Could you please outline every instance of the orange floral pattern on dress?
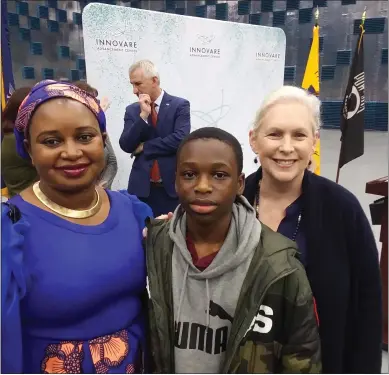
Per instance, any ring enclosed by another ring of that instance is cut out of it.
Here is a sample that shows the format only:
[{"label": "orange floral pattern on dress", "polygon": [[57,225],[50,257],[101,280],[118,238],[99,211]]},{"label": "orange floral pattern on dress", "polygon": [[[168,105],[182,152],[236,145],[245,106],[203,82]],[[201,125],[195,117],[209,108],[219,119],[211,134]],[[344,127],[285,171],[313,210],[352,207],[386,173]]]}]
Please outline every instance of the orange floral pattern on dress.
[{"label": "orange floral pattern on dress", "polygon": [[[129,339],[127,330],[122,330],[113,334],[99,337],[88,342],[93,364],[97,373],[109,373],[110,368],[120,366],[128,355],[129,351]],[[82,364],[84,357],[83,342],[79,341],[64,341],[57,344],[52,344],[48,345],[45,351],[45,356],[41,364],[41,369],[43,373],[50,374],[78,374],[83,373]],[[132,363],[125,366],[125,373],[130,374],[135,373],[135,367]]]},{"label": "orange floral pattern on dress", "polygon": [[45,357],[41,365],[41,369],[43,373],[50,374],[78,374],[82,373],[82,367],[81,365],[84,358],[84,353],[82,347],[82,342],[65,341],[58,344],[52,344],[47,347],[45,351]]},{"label": "orange floral pattern on dress", "polygon": [[129,353],[129,349],[128,334],[127,330],[122,330],[118,332],[111,335],[103,336],[93,340],[89,340],[89,346],[93,362],[97,373],[107,373],[110,366],[111,367],[118,367],[124,360]]}]

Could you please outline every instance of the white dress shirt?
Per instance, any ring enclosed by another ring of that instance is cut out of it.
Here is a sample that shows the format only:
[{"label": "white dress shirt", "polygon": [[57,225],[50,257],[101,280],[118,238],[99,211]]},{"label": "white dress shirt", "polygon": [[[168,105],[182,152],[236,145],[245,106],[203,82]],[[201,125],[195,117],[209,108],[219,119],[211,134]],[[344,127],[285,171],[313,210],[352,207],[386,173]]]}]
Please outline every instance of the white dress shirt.
[{"label": "white dress shirt", "polygon": [[[158,115],[159,113],[160,105],[161,105],[164,94],[164,92],[162,89],[161,92],[159,96],[155,101],[154,104],[155,102],[155,109]],[[144,120],[148,125],[148,119],[146,119],[148,118],[144,119]]]}]

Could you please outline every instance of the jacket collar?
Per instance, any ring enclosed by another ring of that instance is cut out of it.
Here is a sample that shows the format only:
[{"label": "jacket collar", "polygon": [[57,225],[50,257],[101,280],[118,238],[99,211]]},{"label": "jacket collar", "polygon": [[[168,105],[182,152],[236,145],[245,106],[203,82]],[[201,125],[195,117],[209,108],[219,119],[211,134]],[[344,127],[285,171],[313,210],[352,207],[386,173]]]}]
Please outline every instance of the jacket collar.
[{"label": "jacket collar", "polygon": [[168,93],[163,91],[163,95],[161,98],[161,96],[157,99],[161,99],[161,104],[160,102],[159,108],[157,124],[163,124],[166,116],[170,107],[170,102],[172,98]]}]

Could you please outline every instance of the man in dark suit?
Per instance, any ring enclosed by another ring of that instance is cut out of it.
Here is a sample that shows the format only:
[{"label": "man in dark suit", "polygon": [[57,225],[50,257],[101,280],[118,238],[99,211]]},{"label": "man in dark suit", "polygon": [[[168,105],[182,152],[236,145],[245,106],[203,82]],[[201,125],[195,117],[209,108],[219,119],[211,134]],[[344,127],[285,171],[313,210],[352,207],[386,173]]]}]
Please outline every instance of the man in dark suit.
[{"label": "man in dark suit", "polygon": [[158,72],[154,64],[148,60],[141,60],[131,66],[129,72],[134,94],[138,96],[139,102],[127,106],[124,121],[124,129],[119,141],[121,149],[135,157],[128,183],[128,192],[135,195],[151,207],[155,216],[173,211],[178,206],[178,200],[175,189],[176,152],[180,143],[184,137],[190,133],[190,104],[188,100],[170,95],[160,88],[160,80]]}]

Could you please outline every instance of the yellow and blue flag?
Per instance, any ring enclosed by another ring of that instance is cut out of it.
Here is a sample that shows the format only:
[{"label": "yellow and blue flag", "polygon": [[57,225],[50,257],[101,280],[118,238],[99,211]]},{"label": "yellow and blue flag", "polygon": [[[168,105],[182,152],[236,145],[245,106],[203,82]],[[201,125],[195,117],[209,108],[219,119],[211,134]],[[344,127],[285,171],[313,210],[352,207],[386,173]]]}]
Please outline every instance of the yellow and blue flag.
[{"label": "yellow and blue flag", "polygon": [[[1,108],[3,112],[7,101],[10,96],[14,90],[14,81],[12,67],[12,63],[10,45],[8,25],[7,8],[7,0],[1,0],[1,65],[0,63],[1,69],[0,75],[1,77]],[[1,196],[8,196],[8,191],[4,183],[3,178],[1,178]]]},{"label": "yellow and blue flag", "polygon": [[[302,88],[306,89],[311,93],[319,97],[320,93],[319,65],[319,27],[317,23],[313,28],[313,35],[311,47],[306,67],[302,84]],[[320,135],[317,140],[315,151],[313,157],[314,173],[320,175]]]}]

